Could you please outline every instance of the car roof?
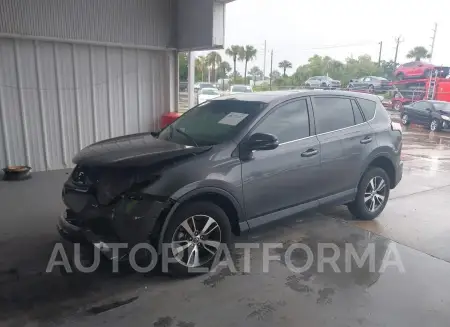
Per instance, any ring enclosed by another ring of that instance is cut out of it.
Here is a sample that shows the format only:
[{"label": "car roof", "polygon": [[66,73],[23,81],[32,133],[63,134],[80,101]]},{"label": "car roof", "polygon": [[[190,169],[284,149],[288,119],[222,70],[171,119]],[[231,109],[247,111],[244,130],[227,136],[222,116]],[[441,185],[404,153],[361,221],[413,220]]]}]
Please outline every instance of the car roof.
[{"label": "car roof", "polygon": [[202,88],[202,91],[207,90],[219,91],[218,90],[217,88],[207,87],[209,88]]},{"label": "car roof", "polygon": [[214,100],[215,101],[230,100],[247,101],[251,101],[267,103],[280,100],[292,98],[293,96],[297,94],[300,96],[315,96],[319,95],[328,96],[348,96],[366,99],[374,101],[379,101],[378,97],[374,95],[366,93],[353,92],[349,91],[329,90],[311,90],[302,89],[298,90],[278,91],[255,92],[251,93],[241,93],[229,95],[226,95]]}]

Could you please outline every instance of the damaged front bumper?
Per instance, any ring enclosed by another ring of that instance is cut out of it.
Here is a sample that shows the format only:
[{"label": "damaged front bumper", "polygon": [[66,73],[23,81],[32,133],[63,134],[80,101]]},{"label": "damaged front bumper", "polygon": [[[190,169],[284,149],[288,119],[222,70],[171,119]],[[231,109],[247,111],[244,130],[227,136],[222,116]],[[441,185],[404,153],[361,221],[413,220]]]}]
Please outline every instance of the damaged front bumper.
[{"label": "damaged front bumper", "polygon": [[[108,260],[126,261],[129,251],[136,245],[142,243],[149,243],[153,238],[157,239],[159,235],[160,224],[170,207],[170,201],[163,201],[151,200],[143,198],[126,198],[122,197],[117,203],[107,210],[99,210],[98,216],[92,214],[91,208],[88,215],[84,215],[82,211],[77,213],[70,209],[66,209],[60,216],[57,223],[57,230],[63,239],[71,243],[78,243],[82,245],[92,246],[98,249]],[[113,243],[120,243],[122,247],[127,246],[123,249],[117,250]]]}]

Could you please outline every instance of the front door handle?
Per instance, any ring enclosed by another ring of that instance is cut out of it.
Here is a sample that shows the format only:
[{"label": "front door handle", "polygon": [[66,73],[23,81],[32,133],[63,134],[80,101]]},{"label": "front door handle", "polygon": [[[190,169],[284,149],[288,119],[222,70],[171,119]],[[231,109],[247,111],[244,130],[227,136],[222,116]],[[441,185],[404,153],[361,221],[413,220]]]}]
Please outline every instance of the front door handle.
[{"label": "front door handle", "polygon": [[309,149],[301,154],[302,157],[311,157],[317,154],[318,154],[318,150],[314,149],[310,148],[312,149]]},{"label": "front door handle", "polygon": [[371,142],[372,142],[372,137],[368,136],[367,136],[359,142],[362,144],[367,144]]}]

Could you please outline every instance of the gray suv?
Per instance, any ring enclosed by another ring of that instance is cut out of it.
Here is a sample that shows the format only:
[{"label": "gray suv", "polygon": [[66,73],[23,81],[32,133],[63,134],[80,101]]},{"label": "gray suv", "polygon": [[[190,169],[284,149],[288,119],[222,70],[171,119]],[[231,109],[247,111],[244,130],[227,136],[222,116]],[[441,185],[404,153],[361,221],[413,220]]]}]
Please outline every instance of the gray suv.
[{"label": "gray suv", "polygon": [[185,274],[193,267],[210,267],[214,261],[220,244],[230,244],[233,236],[302,211],[324,205],[346,205],[355,217],[364,220],[374,219],[382,212],[387,203],[390,191],[398,184],[402,176],[402,162],[400,158],[402,143],[402,133],[397,124],[391,122],[389,115],[376,95],[324,90],[235,94],[208,101],[191,109],[172,124],[158,132],[124,136],[96,143],[82,150],[74,159],[76,166],[63,188],[63,200],[68,208],[58,220],[58,230],[65,240],[98,246],[104,255],[113,260],[126,259],[127,253],[115,257],[107,244],[111,242],[127,243],[129,247],[142,243],[152,244],[161,255],[165,248],[173,259],[169,267],[172,274]]}]

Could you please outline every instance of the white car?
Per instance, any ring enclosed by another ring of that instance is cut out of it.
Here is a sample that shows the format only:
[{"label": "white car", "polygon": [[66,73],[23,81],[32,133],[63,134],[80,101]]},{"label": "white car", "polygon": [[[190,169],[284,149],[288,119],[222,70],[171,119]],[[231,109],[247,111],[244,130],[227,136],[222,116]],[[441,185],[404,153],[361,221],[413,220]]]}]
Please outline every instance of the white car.
[{"label": "white car", "polygon": [[232,85],[230,89],[230,94],[243,93],[249,93],[253,92],[253,89],[248,85]]},{"label": "white car", "polygon": [[214,88],[202,88],[204,89],[200,89],[198,93],[198,104],[200,104],[204,102],[215,98],[220,97],[220,93],[218,89]]}]

